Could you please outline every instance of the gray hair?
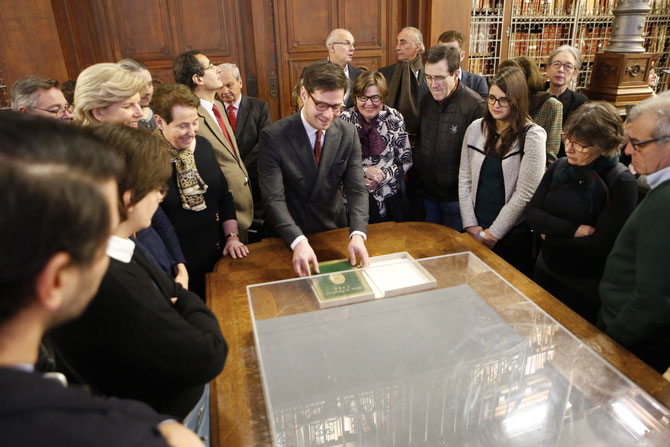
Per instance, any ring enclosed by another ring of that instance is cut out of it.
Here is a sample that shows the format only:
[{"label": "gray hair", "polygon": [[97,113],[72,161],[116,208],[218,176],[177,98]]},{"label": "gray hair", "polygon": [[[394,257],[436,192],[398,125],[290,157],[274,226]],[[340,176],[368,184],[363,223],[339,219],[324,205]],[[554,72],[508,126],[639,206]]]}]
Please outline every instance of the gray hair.
[{"label": "gray hair", "polygon": [[652,134],[652,138],[658,138],[670,135],[670,90],[661,94],[652,97],[640,103],[632,108],[628,113],[626,121],[630,123],[647,113],[652,113],[656,120]]},{"label": "gray hair", "polygon": [[326,39],[325,46],[328,48],[330,44],[338,40],[337,34],[341,33],[339,32],[344,32],[349,33],[353,38],[353,34],[348,30],[343,28],[337,28],[339,29],[335,29],[330,32]]},{"label": "gray hair", "polygon": [[568,45],[562,45],[555,49],[550,55],[547,63],[551,64],[559,52],[568,51],[573,57],[575,61],[575,68],[578,73],[582,65],[582,56],[580,50],[572,46]]},{"label": "gray hair", "polygon": [[223,63],[217,66],[221,70],[227,69],[231,70],[233,76],[238,80],[242,79],[241,78],[241,74],[239,69],[237,65],[232,63]]},{"label": "gray hair", "polygon": [[16,81],[12,86],[10,92],[10,101],[12,110],[18,111],[19,107],[23,106],[31,108],[35,106],[37,102],[37,92],[40,90],[47,90],[58,87],[58,81],[52,79],[48,79],[32,76],[26,76]]},{"label": "gray hair", "polygon": [[131,72],[140,72],[144,70],[148,70],[148,67],[144,64],[140,62],[133,59],[127,58],[119,60],[118,65],[127,70]]},{"label": "gray hair", "polygon": [[414,36],[414,43],[416,43],[420,44],[420,49],[419,51],[422,55],[425,51],[425,47],[422,34],[420,30],[418,28],[409,26],[411,27],[406,27],[401,30],[400,32],[407,31],[411,31]]}]

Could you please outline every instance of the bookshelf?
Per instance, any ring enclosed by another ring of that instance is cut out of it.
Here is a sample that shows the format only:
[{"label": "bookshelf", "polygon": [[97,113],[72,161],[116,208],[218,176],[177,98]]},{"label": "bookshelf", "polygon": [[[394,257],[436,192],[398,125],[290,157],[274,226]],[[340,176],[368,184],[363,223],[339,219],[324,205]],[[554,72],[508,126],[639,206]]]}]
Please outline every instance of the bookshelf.
[{"label": "bookshelf", "polygon": [[[475,49],[469,60],[469,71],[489,77],[494,73],[500,60],[525,55],[533,58],[539,63],[542,73],[550,53],[558,46],[568,44],[580,48],[583,58],[583,65],[573,87],[580,90],[588,84],[595,55],[606,48],[610,38],[616,0],[472,0],[470,49]],[[643,35],[647,51],[659,53],[656,72],[660,75],[655,90],[659,92],[666,89],[667,77],[661,70],[670,68],[669,42],[670,38],[670,0],[650,0],[651,11],[647,18]]]}]

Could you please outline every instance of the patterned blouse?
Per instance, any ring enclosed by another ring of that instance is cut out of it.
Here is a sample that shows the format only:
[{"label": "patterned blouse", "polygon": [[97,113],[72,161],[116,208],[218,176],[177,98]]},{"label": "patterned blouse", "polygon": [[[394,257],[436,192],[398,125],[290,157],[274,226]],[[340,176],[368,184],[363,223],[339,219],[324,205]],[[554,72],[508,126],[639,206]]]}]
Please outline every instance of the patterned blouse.
[{"label": "patterned blouse", "polygon": [[[382,170],[386,175],[385,179],[372,193],[382,217],[386,217],[386,210],[384,200],[396,194],[400,173],[398,164],[402,164],[403,173],[406,173],[412,165],[412,155],[409,141],[403,117],[398,111],[383,104],[377,119],[377,124],[376,128],[382,138],[386,148],[380,155],[365,157],[362,161],[364,174],[369,166],[374,166]],[[340,113],[339,119],[355,124],[357,130],[362,129],[354,106]]]}]

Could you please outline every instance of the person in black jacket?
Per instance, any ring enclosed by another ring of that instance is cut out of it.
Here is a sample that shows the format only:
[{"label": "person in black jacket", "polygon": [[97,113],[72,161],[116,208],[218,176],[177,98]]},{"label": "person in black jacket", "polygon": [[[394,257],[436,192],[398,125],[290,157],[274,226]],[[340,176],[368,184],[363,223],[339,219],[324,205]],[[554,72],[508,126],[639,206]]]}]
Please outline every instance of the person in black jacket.
[{"label": "person in black jacket", "polygon": [[156,137],[147,131],[130,129],[124,126],[106,124],[94,130],[95,134],[115,148],[124,158],[125,166],[118,178],[121,223],[110,239],[107,252],[112,259],[97,294],[81,318],[53,331],[52,339],[55,346],[57,363],[71,378],[87,383],[95,391],[110,396],[133,398],[147,403],[157,410],[181,419],[185,418],[200,399],[207,383],[221,372],[228,351],[216,318],[197,295],[183,288],[155,266],[129,238],[132,233],[150,225],[151,219],[164,195],[163,187],[170,174],[169,158]]},{"label": "person in black jacket", "polygon": [[425,78],[431,92],[421,99],[419,145],[414,154],[414,167],[409,171],[419,178],[425,206],[425,220],[451,227],[459,231],[463,230],[458,198],[458,181],[462,141],[466,130],[471,123],[482,116],[484,111],[484,101],[479,95],[458,80],[460,57],[459,51],[452,46],[436,45],[428,51],[425,67]]},{"label": "person in black jacket", "polygon": [[564,128],[564,143],[567,157],[560,158],[549,167],[527,208],[526,219],[532,228],[544,239],[535,269],[535,281],[544,288],[592,323],[596,322],[596,314],[600,306],[598,287],[607,257],[621,228],[634,209],[637,201],[637,184],[635,178],[617,159],[624,140],[622,122],[615,108],[606,102],[591,102],[582,106],[572,114]]},{"label": "person in black jacket", "polygon": [[109,264],[105,249],[109,235],[118,224],[117,188],[115,177],[121,168],[118,158],[110,148],[92,136],[88,130],[63,124],[50,119],[3,112],[0,121],[0,207],[0,365],[0,436],[3,447],[27,446],[38,447],[85,446],[203,446],[196,435],[143,403],[110,398],[102,399],[72,385],[66,388],[56,381],[44,378],[34,369],[39,344],[44,331],[77,317],[90,302]]},{"label": "person in black jacket", "polygon": [[161,206],[173,224],[189,268],[191,289],[205,299],[205,275],[212,271],[222,254],[237,258],[245,257],[250,251],[240,240],[234,200],[222,171],[216,168],[214,149],[207,139],[196,134],[198,127],[197,116],[198,98],[185,85],[168,83],[158,86],[150,105],[155,112],[158,126],[157,134],[162,144],[164,152],[168,153],[172,167],[172,174],[168,182],[168,193]]}]

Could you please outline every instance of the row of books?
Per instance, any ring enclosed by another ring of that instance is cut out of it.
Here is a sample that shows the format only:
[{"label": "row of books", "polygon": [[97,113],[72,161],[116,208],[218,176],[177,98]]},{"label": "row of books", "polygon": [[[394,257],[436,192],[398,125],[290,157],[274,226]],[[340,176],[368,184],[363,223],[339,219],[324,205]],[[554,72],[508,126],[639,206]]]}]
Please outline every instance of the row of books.
[{"label": "row of books", "polygon": [[498,36],[499,28],[495,23],[471,21],[470,44],[470,55],[492,55],[496,54],[498,45],[500,39]]},{"label": "row of books", "polygon": [[651,14],[670,14],[670,0],[650,0]]},{"label": "row of books", "polygon": [[491,58],[484,58],[470,57],[468,70],[472,73],[478,74],[484,76],[489,76],[495,74],[497,67],[497,59]]},{"label": "row of books", "polygon": [[482,12],[487,13],[493,11],[497,10],[501,12],[504,5],[504,0],[472,0],[472,4],[471,8],[473,13]]},{"label": "row of books", "polygon": [[645,31],[645,37],[644,46],[646,51],[654,53],[663,53],[666,49],[666,37],[668,37],[668,24],[656,24],[652,23],[647,25],[647,29]]},{"label": "row of books", "polygon": [[616,0],[514,0],[513,7],[513,13],[520,16],[551,15],[562,15],[571,14],[576,10],[582,15],[611,15],[616,5]]},{"label": "row of books", "polygon": [[580,28],[576,41],[576,47],[581,51],[583,59],[587,60],[595,57],[595,54],[603,51],[607,46],[609,42],[611,34],[611,26],[603,24],[604,25],[585,26]]},{"label": "row of books", "polygon": [[524,55],[532,58],[539,62],[544,61],[555,48],[561,45],[569,43],[570,35],[570,28],[568,24],[562,24],[558,25],[549,25],[536,29],[517,29],[513,31],[510,37],[510,43],[514,49],[513,53],[514,57]]}]

